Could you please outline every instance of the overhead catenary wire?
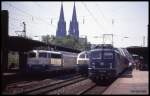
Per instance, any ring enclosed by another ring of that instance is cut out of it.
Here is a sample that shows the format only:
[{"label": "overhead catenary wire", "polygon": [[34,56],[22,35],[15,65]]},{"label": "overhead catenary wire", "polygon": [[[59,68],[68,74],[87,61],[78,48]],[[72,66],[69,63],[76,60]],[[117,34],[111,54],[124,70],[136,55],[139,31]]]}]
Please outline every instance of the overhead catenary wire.
[{"label": "overhead catenary wire", "polygon": [[[56,28],[57,27],[51,24],[50,24],[47,22],[45,20],[41,19],[42,18],[36,17],[30,14],[31,14],[19,8],[17,8],[16,6],[12,5],[12,4],[8,3],[7,4],[9,7],[8,8],[9,8],[11,7],[15,9],[15,11],[18,11],[19,13],[22,13],[22,16],[25,15],[25,17],[23,17],[24,18],[28,16],[29,18],[32,18],[32,19],[35,18],[37,21],[41,21],[47,25],[48,25],[47,27],[45,26],[45,28],[50,29],[48,27],[52,26],[52,27],[55,27]],[[9,16],[9,19],[14,21],[13,22],[15,21],[16,24],[18,25],[20,23],[26,20],[22,20],[22,18],[14,18],[12,15]],[[35,31],[38,31],[42,29],[39,29],[40,27],[36,27],[35,25],[34,27],[30,28],[32,26],[28,27],[29,30],[31,30],[31,29],[37,29]],[[18,33],[16,33],[16,30],[17,30],[16,25],[14,25],[15,26],[13,29],[15,33],[18,35]],[[12,24],[9,24],[9,28],[11,28],[12,29]],[[32,24],[32,23],[28,23],[28,24]],[[49,26],[49,25],[51,25]],[[8,10],[8,9],[7,10]],[[10,18],[11,18],[11,19]],[[13,23],[14,24],[14,23]],[[17,24],[18,23],[18,24]],[[37,24],[37,23],[36,23]],[[36,27],[36,28],[35,27]],[[20,28],[19,29],[20,29]],[[16,29],[16,30],[15,30]],[[43,30],[43,29],[42,30]]]},{"label": "overhead catenary wire", "polygon": [[32,18],[36,18],[38,20],[42,21],[47,24],[51,26],[56,27],[56,26],[51,24],[48,22],[44,20],[39,17],[34,16],[21,9],[16,7],[9,3],[7,4],[12,7],[26,15],[30,16]]},{"label": "overhead catenary wire", "polygon": [[[53,20],[56,18],[50,18],[50,23],[51,25],[57,27],[53,24]],[[37,7],[41,9],[42,6],[36,2],[33,3],[37,6]]]},{"label": "overhead catenary wire", "polygon": [[[103,18],[102,21],[104,25],[107,21],[106,17],[103,12],[100,5],[96,3],[97,4],[95,4],[99,14],[102,15]],[[104,22],[105,22],[105,23],[104,24]]]},{"label": "overhead catenary wire", "polygon": [[[99,6],[96,2],[95,6],[96,5],[95,9],[96,7],[98,12],[96,13],[100,13],[98,14],[102,15],[103,20],[102,18],[101,20],[103,24],[103,25],[108,24],[109,26],[109,23],[107,19],[106,18],[106,17],[101,9],[100,4]],[[107,32],[110,32],[108,30],[107,28]]]},{"label": "overhead catenary wire", "polygon": [[[96,8],[100,10],[101,12],[101,14],[104,19],[106,19],[106,17],[103,12],[100,5],[96,3]],[[99,12],[99,11],[98,10],[98,12]]]},{"label": "overhead catenary wire", "polygon": [[[11,28],[13,26],[15,29],[16,27],[16,23],[18,27],[19,25],[17,24],[23,24],[20,22],[24,22],[18,19],[10,17],[12,18],[10,19],[15,21],[15,24],[11,22],[10,23],[12,24],[9,24],[9,28]],[[32,27],[33,28],[29,28],[29,30],[34,29],[34,31],[38,31],[42,29],[39,27],[34,26],[34,28]],[[30,24],[32,24],[31,22]]]},{"label": "overhead catenary wire", "polygon": [[35,5],[41,8],[41,5],[36,2],[34,2]]},{"label": "overhead catenary wire", "polygon": [[[106,30],[98,21],[92,13],[88,8],[86,4],[83,2],[82,3],[87,10],[90,15],[94,20],[96,22],[98,27],[100,27],[101,25],[101,28],[104,29],[102,30],[106,32]],[[99,24],[100,26],[98,26]]]}]

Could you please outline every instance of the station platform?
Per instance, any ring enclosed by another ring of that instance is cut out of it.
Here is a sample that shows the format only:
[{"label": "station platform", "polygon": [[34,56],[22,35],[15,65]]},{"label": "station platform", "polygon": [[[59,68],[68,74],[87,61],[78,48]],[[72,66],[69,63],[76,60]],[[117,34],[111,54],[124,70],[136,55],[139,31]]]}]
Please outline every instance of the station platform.
[{"label": "station platform", "polygon": [[118,94],[124,95],[128,94],[135,95],[148,95],[149,93],[149,79],[148,81],[149,77],[149,71],[142,71],[136,70],[134,69],[131,75],[132,76],[122,76],[120,77],[110,85],[110,87],[106,90],[105,91],[103,94],[106,95],[114,95],[112,94],[117,95],[115,94],[120,95]]}]

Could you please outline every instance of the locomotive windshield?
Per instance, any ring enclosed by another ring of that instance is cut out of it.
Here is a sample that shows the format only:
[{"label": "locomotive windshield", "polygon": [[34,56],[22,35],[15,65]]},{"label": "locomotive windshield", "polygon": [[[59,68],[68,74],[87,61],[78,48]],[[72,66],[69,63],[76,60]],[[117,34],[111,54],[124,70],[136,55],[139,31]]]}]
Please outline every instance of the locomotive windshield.
[{"label": "locomotive windshield", "polygon": [[81,54],[79,58],[85,58],[85,54]]},{"label": "locomotive windshield", "polygon": [[102,59],[102,56],[101,51],[94,51],[91,53],[91,57],[94,59]]},{"label": "locomotive windshield", "polygon": [[113,53],[111,52],[104,52],[104,57],[102,58],[107,59],[113,59]]},{"label": "locomotive windshield", "polygon": [[100,51],[95,51],[91,52],[91,58],[94,59],[113,59],[113,51],[107,50],[98,50]]},{"label": "locomotive windshield", "polygon": [[89,58],[89,54],[87,52],[86,57],[87,58]]},{"label": "locomotive windshield", "polygon": [[47,57],[47,53],[43,52],[40,52],[39,55],[39,57],[43,57],[46,58]]},{"label": "locomotive windshield", "polygon": [[29,53],[28,57],[32,58],[36,57],[36,53],[32,52],[30,53]]}]

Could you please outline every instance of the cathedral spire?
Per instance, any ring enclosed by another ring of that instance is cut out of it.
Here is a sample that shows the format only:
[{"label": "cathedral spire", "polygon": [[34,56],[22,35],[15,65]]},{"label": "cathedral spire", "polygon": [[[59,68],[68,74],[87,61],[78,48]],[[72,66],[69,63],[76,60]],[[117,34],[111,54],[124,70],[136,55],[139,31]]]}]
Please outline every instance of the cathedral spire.
[{"label": "cathedral spire", "polygon": [[60,14],[59,21],[62,20],[64,20],[64,14],[63,7],[63,3],[61,1],[61,9]]},{"label": "cathedral spire", "polygon": [[66,22],[64,18],[63,4],[61,1],[61,6],[60,15],[58,23],[58,26],[56,32],[56,37],[62,37],[66,36]]},{"label": "cathedral spire", "polygon": [[74,3],[73,12],[72,16],[72,20],[70,22],[69,30],[69,34],[70,36],[75,38],[78,39],[79,37],[79,31],[77,18],[76,13],[75,1]]},{"label": "cathedral spire", "polygon": [[72,17],[72,21],[77,21],[76,12],[75,3],[74,1],[73,13]]}]

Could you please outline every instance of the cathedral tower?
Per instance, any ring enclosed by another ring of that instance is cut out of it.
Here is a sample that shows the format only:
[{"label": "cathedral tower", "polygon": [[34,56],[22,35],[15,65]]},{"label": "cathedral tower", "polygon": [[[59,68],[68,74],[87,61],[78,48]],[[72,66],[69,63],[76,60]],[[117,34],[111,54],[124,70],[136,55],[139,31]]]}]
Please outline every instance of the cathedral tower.
[{"label": "cathedral tower", "polygon": [[79,30],[78,26],[79,28],[76,14],[75,1],[74,3],[73,12],[72,16],[72,20],[70,21],[69,32],[69,36],[73,37],[77,39],[79,38]]},{"label": "cathedral tower", "polygon": [[58,26],[56,32],[56,37],[62,37],[66,36],[66,22],[64,18],[63,4],[61,3],[60,18],[59,16]]}]

